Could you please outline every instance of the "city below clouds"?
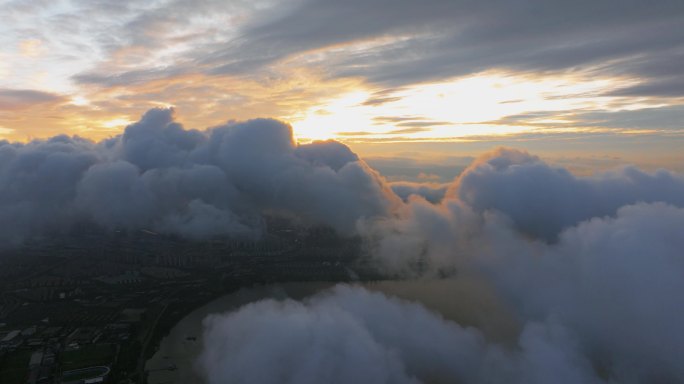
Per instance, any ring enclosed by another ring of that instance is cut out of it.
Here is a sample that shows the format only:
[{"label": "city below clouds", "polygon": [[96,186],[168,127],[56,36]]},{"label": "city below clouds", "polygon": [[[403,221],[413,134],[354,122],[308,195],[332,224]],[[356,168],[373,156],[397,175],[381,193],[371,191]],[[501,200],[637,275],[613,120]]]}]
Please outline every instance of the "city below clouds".
[{"label": "city below clouds", "polygon": [[[111,286],[92,302],[64,297],[40,308],[94,308],[116,296],[121,307],[148,310],[144,325],[131,327],[137,346],[124,354],[125,378],[146,381],[145,361],[167,322],[230,285],[235,290],[275,279],[241,273],[262,262],[287,277],[291,261],[306,272],[325,264],[358,281],[357,265],[372,271],[372,278],[425,286],[396,295],[364,284],[339,284],[302,299],[265,299],[204,318],[202,334],[181,336],[188,343],[202,339],[191,368],[208,383],[416,383],[623,384],[684,382],[684,236],[684,1],[635,1],[300,0],[98,1],[85,0],[39,1],[0,0],[0,256],[9,255],[7,293],[1,291],[0,314],[29,312],[48,327],[51,315],[17,294],[35,284],[20,273],[51,281],[65,281],[97,291],[108,279],[93,282],[86,267],[72,280],[46,274],[67,272],[68,252],[39,249],[46,240],[68,238],[87,226],[98,239],[148,236],[208,252],[219,239],[235,246],[207,270],[186,268],[180,252],[164,248],[179,270],[160,283],[123,288]],[[91,255],[76,244],[80,261],[127,249],[129,259],[113,257],[100,271],[121,262],[123,276],[137,276],[138,253],[160,261],[144,244],[108,246],[97,241],[102,252]],[[258,253],[275,220],[292,239],[290,251]],[[334,259],[317,259],[325,250],[315,230],[335,239]],[[429,304],[435,301],[458,304],[460,319],[444,315]],[[421,288],[446,281],[448,285],[426,296]],[[35,260],[23,260],[21,250],[36,246]],[[54,261],[27,273],[45,255]],[[184,289],[174,286],[173,276],[185,276]],[[18,331],[4,333],[9,339],[34,334]],[[54,350],[65,354],[67,342],[55,342]],[[192,290],[191,303],[177,293]],[[270,264],[287,252],[291,260]],[[469,294],[448,284],[471,287]]]},{"label": "city below clouds", "polygon": [[[492,313],[463,313],[479,320],[468,326],[449,320],[417,303],[355,287],[339,286],[302,301],[262,300],[225,314],[214,314],[204,321],[204,345],[195,367],[209,384],[229,380],[240,383],[458,382],[471,383],[617,383],[680,382],[684,377],[679,357],[684,353],[681,250],[684,221],[684,175],[666,170],[647,172],[634,167],[621,167],[591,176],[578,176],[525,151],[500,147],[474,158],[453,158],[458,176],[446,183],[435,182],[439,175],[418,174],[415,181],[389,181],[345,145],[332,140],[297,145],[290,126],[273,118],[234,122],[205,131],[186,129],[175,120],[172,109],[151,109],[120,135],[97,142],[65,135],[22,143],[0,142],[0,244],[8,250],[48,236],[61,236],[84,224],[107,231],[152,231],[200,242],[215,238],[260,239],[266,216],[289,217],[294,224],[330,226],[342,237],[361,239],[369,261],[391,277],[428,280],[458,271],[453,281],[473,280],[483,295],[490,290],[504,315],[514,320],[511,341],[496,340],[486,326]],[[445,287],[444,300],[462,300]]]}]

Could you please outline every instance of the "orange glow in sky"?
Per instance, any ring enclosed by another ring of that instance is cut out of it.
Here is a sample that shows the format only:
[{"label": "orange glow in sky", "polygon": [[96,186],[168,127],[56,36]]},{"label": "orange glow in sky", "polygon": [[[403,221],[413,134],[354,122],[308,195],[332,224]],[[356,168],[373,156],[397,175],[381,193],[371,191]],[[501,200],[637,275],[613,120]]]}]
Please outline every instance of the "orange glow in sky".
[{"label": "orange glow in sky", "polygon": [[[293,125],[297,137],[302,140],[340,139],[350,141],[357,139],[411,140],[472,138],[478,136],[507,135],[536,131],[536,126],[510,124],[500,120],[507,116],[521,114],[531,110],[539,112],[576,109],[612,109],[609,99],[598,99],[586,96],[617,85],[621,79],[600,79],[588,81],[572,77],[519,77],[503,74],[484,74],[466,78],[409,87],[393,93],[383,102],[369,103],[373,96],[369,91],[352,91],[324,103],[286,117]],[[547,118],[536,122],[542,124],[560,123],[562,119]],[[587,127],[578,126],[570,129],[583,130]]]},{"label": "orange glow in sky", "polygon": [[[646,150],[679,158],[668,146],[684,140],[684,93],[675,63],[681,62],[681,47],[673,36],[678,19],[664,10],[660,22],[667,37],[653,30],[654,20],[621,19],[615,11],[603,16],[625,27],[617,30],[608,24],[592,24],[592,30],[580,26],[564,28],[566,13],[548,15],[543,24],[515,12],[496,30],[489,22],[488,7],[470,8],[455,1],[434,14],[425,7],[408,12],[386,13],[368,2],[364,12],[315,0],[309,2],[245,1],[205,2],[189,5],[171,1],[117,4],[105,10],[101,2],[17,2],[0,0],[3,22],[0,26],[0,140],[23,141],[62,134],[77,135],[97,140],[116,135],[150,108],[173,106],[180,121],[188,128],[203,129],[233,121],[268,116],[290,122],[299,141],[334,139],[356,146],[379,145],[399,151],[399,143],[435,143],[435,149],[447,142],[481,142],[493,145],[555,143],[560,152],[570,144],[591,144],[624,156],[635,149],[621,142],[627,137],[658,142]],[[350,15],[355,15],[356,23],[339,23]]]}]

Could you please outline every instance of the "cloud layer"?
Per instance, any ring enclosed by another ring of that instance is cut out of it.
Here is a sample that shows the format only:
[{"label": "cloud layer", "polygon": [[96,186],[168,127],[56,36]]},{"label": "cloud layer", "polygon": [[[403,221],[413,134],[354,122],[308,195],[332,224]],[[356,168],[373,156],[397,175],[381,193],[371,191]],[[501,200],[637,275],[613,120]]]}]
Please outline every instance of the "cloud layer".
[{"label": "cloud layer", "polygon": [[650,174],[631,167],[593,177],[578,178],[563,168],[551,167],[535,156],[509,149],[499,149],[481,157],[468,168],[451,188],[450,193],[478,211],[494,210],[507,214],[522,230],[539,237],[552,238],[562,229],[593,217],[600,217],[614,214],[619,207],[637,202],[665,202],[684,207],[684,178],[664,170]]},{"label": "cloud layer", "polygon": [[207,131],[187,130],[174,120],[171,109],[153,109],[146,113],[139,122],[129,125],[122,135],[97,143],[75,137],[60,136],[25,144],[0,142],[0,226],[3,230],[0,239],[3,244],[17,243],[31,236],[66,230],[76,223],[90,221],[109,229],[148,229],[200,238],[214,235],[255,236],[261,228],[261,218],[264,213],[287,215],[309,223],[329,225],[343,233],[353,234],[357,219],[388,214],[391,206],[400,202],[380,177],[344,145],[334,142],[324,142],[300,145],[294,143],[290,126],[275,120],[260,119],[220,126]]},{"label": "cloud layer", "polygon": [[364,221],[359,227],[379,264],[389,272],[427,276],[450,271],[476,279],[493,288],[521,324],[517,339],[511,344],[490,340],[479,329],[464,327],[418,305],[354,287],[341,286],[302,302],[269,300],[252,304],[232,313],[211,317],[206,321],[205,350],[198,363],[211,384],[234,378],[238,382],[351,382],[361,373],[371,383],[408,382],[507,383],[613,383],[678,382],[684,380],[684,371],[678,361],[684,347],[684,300],[679,293],[684,289],[684,238],[679,234],[684,226],[683,177],[666,171],[649,174],[630,167],[593,177],[577,177],[525,152],[501,148],[480,157],[455,180],[444,198],[435,204],[416,194],[407,196],[393,216]]},{"label": "cloud layer", "polygon": [[[245,306],[235,312],[210,317],[205,321],[204,350],[197,363],[209,382],[266,383],[350,382],[387,383],[399,382],[490,383],[615,383],[680,382],[684,377],[678,357],[684,352],[684,300],[679,293],[684,288],[681,229],[684,225],[684,209],[661,203],[641,203],[620,208],[614,217],[594,218],[562,231],[556,243],[550,244],[525,238],[506,220],[496,216],[460,222],[459,230],[467,226],[471,236],[466,238],[446,228],[429,227],[432,233],[439,229],[457,238],[458,246],[451,247],[435,234],[426,245],[431,253],[443,253],[440,259],[430,258],[442,264],[459,265],[459,271],[493,286],[521,324],[517,340],[509,344],[489,340],[478,328],[466,328],[420,306],[357,287],[339,286],[302,302],[266,300]],[[411,229],[406,229],[394,242],[411,246]],[[393,255],[384,254],[390,267],[398,264]]]},{"label": "cloud layer", "polygon": [[478,157],[450,185],[390,184],[347,147],[334,141],[297,145],[287,124],[269,118],[235,122],[203,131],[187,129],[174,120],[171,109],[152,109],[118,136],[97,143],[75,137],[60,136],[23,143],[0,142],[0,238],[3,246],[17,244],[31,237],[59,233],[79,223],[93,223],[105,229],[149,229],[199,239],[214,236],[258,236],[264,215],[286,215],[298,222],[329,225],[341,233],[361,236],[378,267],[393,275],[432,277],[464,275],[494,289],[520,324],[520,333],[512,345],[491,341],[479,329],[462,327],[419,306],[355,288],[341,287],[302,303],[265,301],[207,321],[206,349],[200,363],[209,382],[292,382],[349,381],[382,382],[546,383],[550,382],[595,383],[683,382],[684,376],[678,357],[683,355],[684,289],[684,236],[684,177],[665,170],[647,173],[632,167],[582,178],[520,150],[500,148]]}]

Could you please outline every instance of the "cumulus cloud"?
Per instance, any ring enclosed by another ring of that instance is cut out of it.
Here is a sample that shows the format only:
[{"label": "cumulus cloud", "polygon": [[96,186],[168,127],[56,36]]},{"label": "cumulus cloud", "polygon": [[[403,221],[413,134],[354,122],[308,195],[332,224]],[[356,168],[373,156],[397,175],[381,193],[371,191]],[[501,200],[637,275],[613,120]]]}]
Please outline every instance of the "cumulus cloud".
[{"label": "cumulus cloud", "polygon": [[[341,286],[300,302],[266,300],[205,320],[205,348],[197,365],[211,384],[237,378],[237,382],[347,382],[356,380],[355,373],[362,373],[368,382],[549,383],[611,383],[682,382],[684,374],[678,359],[684,352],[684,300],[680,294],[684,287],[684,238],[679,234],[684,226],[684,207],[681,176],[667,171],[645,173],[631,167],[591,177],[578,177],[561,168],[549,166],[534,155],[511,149],[498,149],[480,157],[454,181],[444,199],[434,204],[418,194],[410,194],[392,215],[362,222],[361,230],[376,260],[387,272],[428,276],[456,271],[452,278],[468,277],[489,285],[520,323],[520,332],[512,343],[491,339],[477,328],[461,326],[422,306],[355,287]],[[444,295],[458,301],[456,292],[444,291]]]},{"label": "cumulus cloud", "polygon": [[264,301],[206,321],[205,350],[199,363],[209,382],[309,382],[615,383],[682,382],[684,375],[678,357],[684,355],[684,277],[684,236],[684,177],[665,170],[647,173],[631,167],[589,177],[579,177],[523,151],[501,148],[479,157],[448,186],[389,183],[347,147],[334,141],[297,145],[289,125],[269,118],[231,123],[204,131],[186,129],[174,120],[172,109],[153,109],[118,136],[99,142],[64,136],[24,143],[0,142],[0,239],[3,245],[20,243],[31,236],[58,233],[84,221],[110,229],[149,229],[200,239],[217,235],[258,236],[265,214],[289,215],[305,222],[328,225],[341,233],[361,235],[378,266],[392,275],[458,278],[465,275],[493,289],[522,326],[512,345],[489,340],[486,333],[451,322],[419,305],[354,288],[341,287],[303,302]]},{"label": "cumulus cloud", "polygon": [[435,204],[440,202],[444,198],[449,184],[433,184],[402,181],[400,182],[392,182],[391,187],[394,192],[405,201],[408,201],[409,197],[413,195],[417,195],[422,197],[428,201]]},{"label": "cumulus cloud", "polygon": [[79,182],[86,171],[100,161],[100,155],[91,142],[82,139],[60,136],[44,141],[36,141],[24,144],[0,142],[0,227],[2,231],[0,244],[16,243],[31,235],[49,228],[58,228],[73,217],[73,204],[77,191]]},{"label": "cumulus cloud", "polygon": [[285,382],[354,382],[360,373],[368,383],[410,382],[481,383],[604,383],[681,382],[684,376],[678,357],[684,352],[684,333],[680,325],[684,319],[684,301],[679,293],[684,287],[683,238],[678,234],[684,223],[684,209],[661,203],[629,205],[618,210],[614,217],[594,218],[562,231],[557,242],[551,244],[522,236],[511,221],[496,215],[481,215],[462,209],[441,210],[422,200],[414,201],[415,226],[395,227],[397,237],[382,239],[396,246],[383,255],[396,264],[407,261],[396,256],[416,241],[443,258],[428,261],[459,266],[459,271],[493,286],[522,325],[516,341],[510,345],[490,340],[479,330],[449,321],[421,306],[355,287],[341,286],[302,302],[268,300],[248,305],[234,312],[210,317],[205,322],[204,349],[197,366],[212,384],[226,381],[266,383]]},{"label": "cumulus cloud", "polygon": [[260,231],[262,214],[273,213],[294,216],[308,223],[328,225],[345,234],[354,234],[357,220],[378,215],[387,215],[392,207],[400,202],[377,172],[373,171],[346,146],[335,142],[322,142],[300,145],[295,144],[290,126],[277,120],[260,119],[228,124],[205,131],[186,129],[174,119],[172,109],[151,109],[137,122],[128,126],[123,134],[97,143],[76,137],[59,136],[48,140],[37,140],[25,144],[0,141],[0,220],[2,245],[18,243],[30,236],[68,230],[74,223],[91,222],[110,229],[134,229],[147,228],[199,238],[217,235],[255,236]]},{"label": "cumulus cloud", "polygon": [[619,207],[638,202],[665,202],[684,207],[684,177],[664,170],[649,174],[632,167],[592,177],[578,178],[565,169],[547,165],[537,157],[521,151],[501,148],[477,159],[456,181],[448,193],[479,211],[496,210],[505,214],[513,220],[519,228],[535,236],[552,239],[564,228],[591,218],[614,214]]},{"label": "cumulus cloud", "polygon": [[684,319],[684,299],[677,293],[684,289],[684,260],[682,256],[684,241],[679,234],[684,223],[684,209],[661,203],[649,204],[641,203],[621,208],[613,218],[595,218],[568,229],[561,234],[557,245],[543,247],[539,255],[532,252],[522,253],[515,256],[503,254],[488,262],[488,270],[503,292],[517,303],[522,314],[533,319],[553,318],[576,332],[589,356],[596,356],[595,364],[609,371],[612,376],[623,382],[651,382],[659,380],[674,382],[684,380],[684,371],[675,357],[684,353],[684,331],[680,325]]},{"label": "cumulus cloud", "polygon": [[509,348],[488,342],[477,329],[463,327],[449,321],[417,304],[403,301],[359,288],[338,285],[334,290],[320,294],[304,302],[268,300],[249,305],[233,313],[209,316],[205,321],[204,350],[197,363],[210,383],[234,382],[239,383],[416,383],[428,382],[491,383],[598,383],[603,382],[593,373],[590,363],[578,351],[578,346],[567,332],[558,325],[531,324],[521,333],[517,347]]},{"label": "cumulus cloud", "polygon": [[499,148],[476,159],[450,186],[444,198],[437,205],[416,193],[405,197],[406,203],[398,207],[392,217],[383,217],[363,222],[361,230],[373,254],[388,270],[401,273],[444,272],[470,262],[472,258],[495,252],[524,253],[539,253],[538,247],[559,243],[562,232],[589,220],[615,216],[621,207],[642,203],[665,203],[672,207],[684,208],[684,179],[681,175],[664,170],[648,173],[630,167],[590,177],[578,177],[562,168],[550,166],[537,157],[515,149]]}]

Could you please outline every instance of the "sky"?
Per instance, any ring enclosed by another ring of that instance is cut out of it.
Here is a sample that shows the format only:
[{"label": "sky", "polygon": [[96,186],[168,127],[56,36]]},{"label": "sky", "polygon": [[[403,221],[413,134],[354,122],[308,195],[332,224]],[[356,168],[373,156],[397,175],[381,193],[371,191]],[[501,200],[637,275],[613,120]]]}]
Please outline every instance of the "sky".
[{"label": "sky", "polygon": [[530,150],[585,174],[627,162],[651,169],[661,167],[682,170],[684,99],[684,3],[678,0],[646,1],[528,1],[406,0],[180,1],[40,0],[28,1],[0,0],[0,139],[23,141],[66,134],[97,140],[114,136],[152,107],[171,107],[186,127],[204,129],[236,120],[270,116],[290,123],[299,142],[329,139],[342,141],[370,160],[402,159],[434,165],[446,162],[461,164],[453,156],[474,156],[500,144]]},{"label": "sky", "polygon": [[[510,341],[492,339],[487,324],[454,322],[415,302],[343,285],[300,302],[267,300],[204,320],[204,348],[197,365],[209,383],[432,382],[549,384],[684,383],[684,259],[684,134],[684,1],[641,1],[457,0],[129,1],[90,0],[0,1],[0,249],[10,249],[91,225],[104,231],[144,231],[198,241],[221,237],[259,240],[270,216],[289,218],[294,225],[325,226],[362,241],[364,256],[383,273],[405,279],[470,278],[492,295],[519,327]],[[443,300],[468,301],[457,290],[443,289]],[[492,318],[491,312],[473,312],[471,318]]]}]

